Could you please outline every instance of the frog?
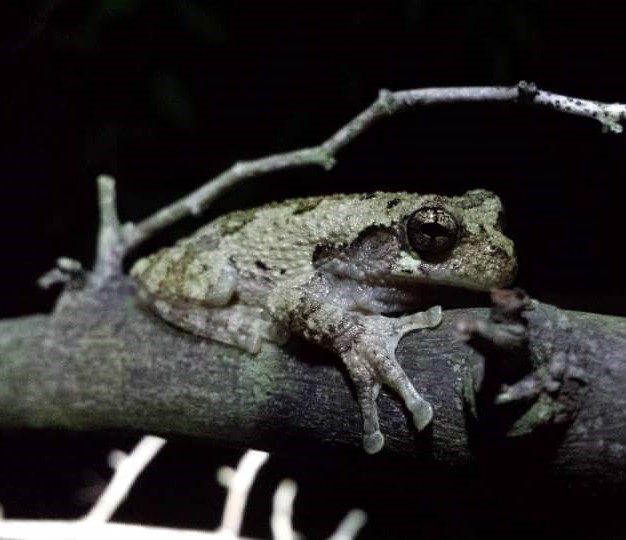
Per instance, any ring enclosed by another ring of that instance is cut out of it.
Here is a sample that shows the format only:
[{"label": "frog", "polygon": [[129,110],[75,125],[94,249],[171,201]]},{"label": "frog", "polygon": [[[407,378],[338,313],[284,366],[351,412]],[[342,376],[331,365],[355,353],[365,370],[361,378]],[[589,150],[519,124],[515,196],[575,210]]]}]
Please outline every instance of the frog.
[{"label": "frog", "polygon": [[265,344],[283,345],[294,337],[332,351],[340,358],[354,387],[362,418],[362,446],[369,455],[379,452],[385,446],[379,423],[377,400],[383,385],[397,394],[410,414],[415,428],[421,432],[433,421],[433,406],[419,393],[394,355],[400,339],[409,332],[434,328],[442,321],[442,309],[437,298],[437,289],[485,291],[510,285],[516,275],[517,263],[513,241],[503,234],[503,207],[498,195],[481,188],[455,196],[401,192],[381,192],[316,196],[290,199],[223,215],[198,229],[190,236],[137,261],[131,269],[142,302],[167,322],[181,330],[257,354]]}]

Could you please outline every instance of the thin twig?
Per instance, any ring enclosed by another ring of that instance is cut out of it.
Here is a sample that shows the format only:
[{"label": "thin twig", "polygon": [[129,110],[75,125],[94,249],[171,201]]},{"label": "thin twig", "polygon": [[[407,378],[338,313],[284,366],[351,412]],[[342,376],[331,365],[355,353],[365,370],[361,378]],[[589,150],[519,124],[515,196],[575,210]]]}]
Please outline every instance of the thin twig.
[{"label": "thin twig", "polygon": [[120,274],[123,257],[127,251],[123,231],[118,218],[116,202],[115,180],[107,175],[101,175],[97,178],[100,221],[96,258],[92,278],[100,284],[110,276]]},{"label": "thin twig", "polygon": [[239,162],[209,181],[193,192],[158,211],[134,226],[129,223],[124,232],[126,250],[132,249],[150,237],[156,232],[191,214],[197,215],[224,192],[240,182],[272,172],[308,165],[319,165],[328,170],[334,165],[336,153],[380,119],[422,106],[451,103],[492,102],[518,102],[546,107],[562,112],[597,119],[606,130],[616,133],[622,131],[619,122],[626,118],[626,105],[616,103],[612,104],[570,97],[540,90],[534,85],[523,81],[516,85],[508,87],[465,87],[429,88],[391,92],[387,90],[381,90],[377,99],[368,107],[319,145],[270,156],[261,159]]},{"label": "thin twig", "polygon": [[[546,107],[562,112],[597,119],[606,131],[618,133],[623,129],[619,122],[626,118],[626,105],[616,103],[612,104],[570,97],[539,90],[534,84],[523,81],[512,87],[459,87],[418,89],[393,92],[381,89],[377,100],[319,145],[249,161],[239,162],[207,182],[197,190],[163,208],[137,224],[130,223],[120,226],[115,205],[115,184],[113,178],[103,175],[98,178],[99,197],[101,220],[95,268],[91,276],[91,283],[98,287],[110,277],[121,274],[123,257],[130,251],[162,229],[189,215],[197,215],[205,209],[224,192],[239,183],[271,172],[309,165],[319,165],[328,170],[334,166],[336,153],[380,119],[422,106],[451,103],[494,102],[518,102]],[[59,281],[60,276],[56,272],[50,278],[55,281]]]},{"label": "thin twig", "polygon": [[258,471],[268,458],[269,453],[253,450],[248,450],[241,459],[234,473],[230,478],[226,500],[221,524],[217,532],[228,533],[234,537],[238,537],[249,492]]},{"label": "thin twig", "polygon": [[272,533],[274,540],[292,540],[296,537],[296,533],[293,528],[292,520],[294,500],[297,492],[297,486],[293,480],[285,479],[279,485],[275,492],[273,499],[273,509],[270,521]]},{"label": "thin twig", "polygon": [[37,283],[40,288],[46,289],[57,283],[79,283],[85,280],[85,272],[80,262],[67,257],[59,257],[54,268],[47,272],[38,279]]},{"label": "thin twig", "polygon": [[128,455],[119,460],[112,479],[95,504],[83,518],[83,521],[104,523],[109,520],[126,497],[138,476],[166,442],[163,438],[152,436],[145,436]]},{"label": "thin twig", "polygon": [[359,509],[352,509],[346,516],[339,525],[336,531],[328,540],[353,540],[366,523],[367,517],[366,513]]}]

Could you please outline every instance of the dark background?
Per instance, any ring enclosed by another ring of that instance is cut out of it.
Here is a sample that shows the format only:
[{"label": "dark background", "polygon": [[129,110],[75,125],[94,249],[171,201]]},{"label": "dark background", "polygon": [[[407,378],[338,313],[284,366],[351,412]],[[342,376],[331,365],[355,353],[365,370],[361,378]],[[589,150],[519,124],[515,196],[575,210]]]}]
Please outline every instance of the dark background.
[{"label": "dark background", "polygon": [[[583,1],[361,1],[35,0],[3,2],[0,13],[0,160],[3,187],[0,203],[0,244],[3,248],[1,317],[11,317],[50,310],[58,291],[38,291],[34,282],[61,254],[91,263],[97,223],[95,177],[102,172],[116,176],[121,218],[137,221],[238,161],[319,143],[374,100],[380,88],[401,89],[435,86],[513,84],[524,78],[547,90],[589,99],[626,102],[624,21],[621,2]],[[343,151],[331,173],[313,167],[272,175],[235,189],[199,219],[189,219],[155,238],[142,253],[188,233],[216,214],[290,196],[350,191],[401,190],[455,194],[478,186],[500,194],[508,210],[508,234],[516,241],[520,263],[519,284],[539,299],[573,309],[625,315],[622,257],[626,158],[624,136],[603,134],[598,122],[541,109],[503,104],[443,106],[410,113],[381,122]],[[402,480],[377,475],[375,462],[369,468],[305,456],[282,456],[260,477],[266,491],[277,478],[288,475],[300,480],[301,492],[296,507],[296,526],[311,538],[327,536],[349,507],[361,506],[371,518],[362,537],[488,538],[491,534],[510,538],[623,537],[610,499],[556,487],[559,505],[516,499],[506,481],[478,490],[474,481],[439,472],[428,480],[403,473]],[[112,446],[130,447],[134,436],[13,432],[0,436],[0,499],[10,517],[65,517],[79,514],[106,474],[105,455]],[[159,457],[119,517],[166,525],[215,526],[220,512],[220,488],[214,487],[213,472],[219,463],[234,464],[240,452],[193,441],[176,441]],[[268,537],[268,496],[260,494],[244,532]],[[553,493],[542,482],[537,489],[547,501]]]}]

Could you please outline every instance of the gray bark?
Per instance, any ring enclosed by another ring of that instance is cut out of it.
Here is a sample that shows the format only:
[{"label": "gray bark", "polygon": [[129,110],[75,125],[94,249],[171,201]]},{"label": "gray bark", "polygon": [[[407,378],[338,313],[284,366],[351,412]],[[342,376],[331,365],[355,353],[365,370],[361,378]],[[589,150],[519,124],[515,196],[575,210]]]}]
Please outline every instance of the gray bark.
[{"label": "gray bark", "polygon": [[[41,427],[80,430],[126,429],[139,432],[191,435],[228,444],[277,451],[317,453],[330,447],[361,456],[361,418],[348,378],[333,355],[297,342],[283,349],[269,345],[255,356],[181,332],[155,317],[136,303],[132,284],[125,278],[114,279],[98,290],[69,290],[61,296],[55,313],[0,321],[0,427]],[[383,456],[409,456],[445,464],[467,467],[495,456],[501,464],[511,459],[537,460],[559,476],[591,482],[623,484],[626,479],[626,319],[565,311],[541,303],[524,315],[528,322],[530,348],[538,362],[564,347],[577,355],[577,380],[584,380],[580,390],[558,394],[570,410],[567,422],[551,422],[523,437],[509,437],[482,427],[469,414],[466,399],[468,367],[482,361],[481,356],[454,336],[459,319],[487,319],[490,310],[482,308],[446,311],[440,328],[408,334],[399,345],[398,357],[418,389],[433,405],[436,414],[432,427],[418,436],[400,402],[384,390],[379,399],[381,428],[386,438]]]}]

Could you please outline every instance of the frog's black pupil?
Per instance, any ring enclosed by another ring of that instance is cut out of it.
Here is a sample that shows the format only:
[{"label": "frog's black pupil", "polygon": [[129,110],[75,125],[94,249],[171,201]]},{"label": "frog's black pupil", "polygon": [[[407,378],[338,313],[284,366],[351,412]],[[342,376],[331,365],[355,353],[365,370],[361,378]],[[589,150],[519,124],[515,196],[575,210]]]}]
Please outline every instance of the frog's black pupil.
[{"label": "frog's black pupil", "polygon": [[407,238],[412,248],[417,252],[423,254],[438,254],[448,251],[455,245],[459,228],[458,224],[454,216],[445,210],[439,207],[424,207],[413,213],[409,218],[407,224]]},{"label": "frog's black pupil", "polygon": [[450,235],[450,231],[443,226],[437,223],[426,223],[421,226],[421,232],[424,234],[434,238],[439,237],[444,237]]}]

